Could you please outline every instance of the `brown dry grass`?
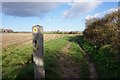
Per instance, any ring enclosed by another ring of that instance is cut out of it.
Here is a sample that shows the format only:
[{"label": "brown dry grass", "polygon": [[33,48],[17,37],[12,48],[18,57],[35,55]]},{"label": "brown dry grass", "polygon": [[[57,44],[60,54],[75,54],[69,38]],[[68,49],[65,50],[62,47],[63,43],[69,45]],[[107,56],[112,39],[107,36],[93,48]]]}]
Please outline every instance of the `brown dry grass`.
[{"label": "brown dry grass", "polygon": [[[32,43],[32,33],[3,33],[2,36],[2,42],[1,40],[2,44],[2,48],[5,48],[11,45],[17,44],[15,45],[26,43]],[[70,35],[68,34],[44,34],[44,40],[47,41],[53,39],[59,38],[65,36],[66,35]]]}]

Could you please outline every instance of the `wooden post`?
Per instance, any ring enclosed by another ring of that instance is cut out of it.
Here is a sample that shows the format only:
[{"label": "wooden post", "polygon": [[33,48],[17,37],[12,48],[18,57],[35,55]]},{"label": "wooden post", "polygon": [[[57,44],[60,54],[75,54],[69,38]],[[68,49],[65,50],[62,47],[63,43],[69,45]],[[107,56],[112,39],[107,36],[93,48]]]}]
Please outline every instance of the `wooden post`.
[{"label": "wooden post", "polygon": [[35,80],[39,80],[40,78],[44,78],[45,76],[44,63],[44,56],[43,55],[44,51],[43,38],[43,30],[42,26],[37,25],[32,27],[33,41],[33,57],[34,71]]}]

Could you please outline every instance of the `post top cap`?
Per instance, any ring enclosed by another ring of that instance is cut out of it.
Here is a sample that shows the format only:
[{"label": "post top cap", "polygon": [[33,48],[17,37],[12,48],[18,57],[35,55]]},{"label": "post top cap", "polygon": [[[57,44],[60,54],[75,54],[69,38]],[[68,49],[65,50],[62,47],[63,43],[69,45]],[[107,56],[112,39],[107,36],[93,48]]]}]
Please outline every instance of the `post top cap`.
[{"label": "post top cap", "polygon": [[35,27],[41,27],[43,26],[37,25],[32,26]]},{"label": "post top cap", "polygon": [[32,27],[32,33],[35,34],[39,33],[43,33],[43,27],[39,25],[36,25]]}]

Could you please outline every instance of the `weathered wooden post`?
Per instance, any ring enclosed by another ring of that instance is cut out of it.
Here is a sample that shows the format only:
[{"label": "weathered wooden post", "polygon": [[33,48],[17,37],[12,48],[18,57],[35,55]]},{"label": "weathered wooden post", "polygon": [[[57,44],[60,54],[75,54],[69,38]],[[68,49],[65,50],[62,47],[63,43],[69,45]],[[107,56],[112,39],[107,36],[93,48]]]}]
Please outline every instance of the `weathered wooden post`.
[{"label": "weathered wooden post", "polygon": [[35,80],[39,80],[40,78],[44,78],[45,76],[44,63],[44,54],[43,56],[44,51],[43,38],[43,30],[42,26],[38,25],[32,27],[33,41],[33,57],[34,71]]}]

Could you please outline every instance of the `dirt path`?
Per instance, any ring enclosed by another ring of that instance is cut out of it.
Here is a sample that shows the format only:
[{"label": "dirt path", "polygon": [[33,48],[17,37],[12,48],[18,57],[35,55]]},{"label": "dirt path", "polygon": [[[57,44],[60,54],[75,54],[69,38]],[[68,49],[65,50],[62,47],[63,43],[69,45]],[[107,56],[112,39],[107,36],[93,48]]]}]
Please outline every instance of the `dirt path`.
[{"label": "dirt path", "polygon": [[[82,74],[79,72],[81,72],[80,68],[81,68],[79,64],[79,66],[75,64],[75,63],[71,57],[70,58],[69,52],[71,45],[70,41],[61,51],[61,54],[58,61],[60,69],[62,72],[61,73],[61,77],[64,78],[80,78],[80,76],[83,77],[79,74]],[[95,66],[89,54],[87,54],[80,46],[80,49],[83,53],[84,54],[87,61],[88,61],[88,65],[90,74],[89,78],[95,79],[96,77],[97,79],[97,75],[96,71]]]},{"label": "dirt path", "polygon": [[89,71],[90,73],[90,77],[88,78],[96,79],[97,77],[97,75],[94,63],[93,63],[92,59],[88,53],[87,53],[80,47],[81,50],[84,54],[88,62]]},{"label": "dirt path", "polygon": [[61,54],[58,61],[60,69],[62,72],[61,73],[61,77],[64,78],[80,78],[80,67],[76,65],[72,58],[69,56],[69,50],[71,46],[71,43],[68,43],[67,46],[66,46],[61,50]]}]

